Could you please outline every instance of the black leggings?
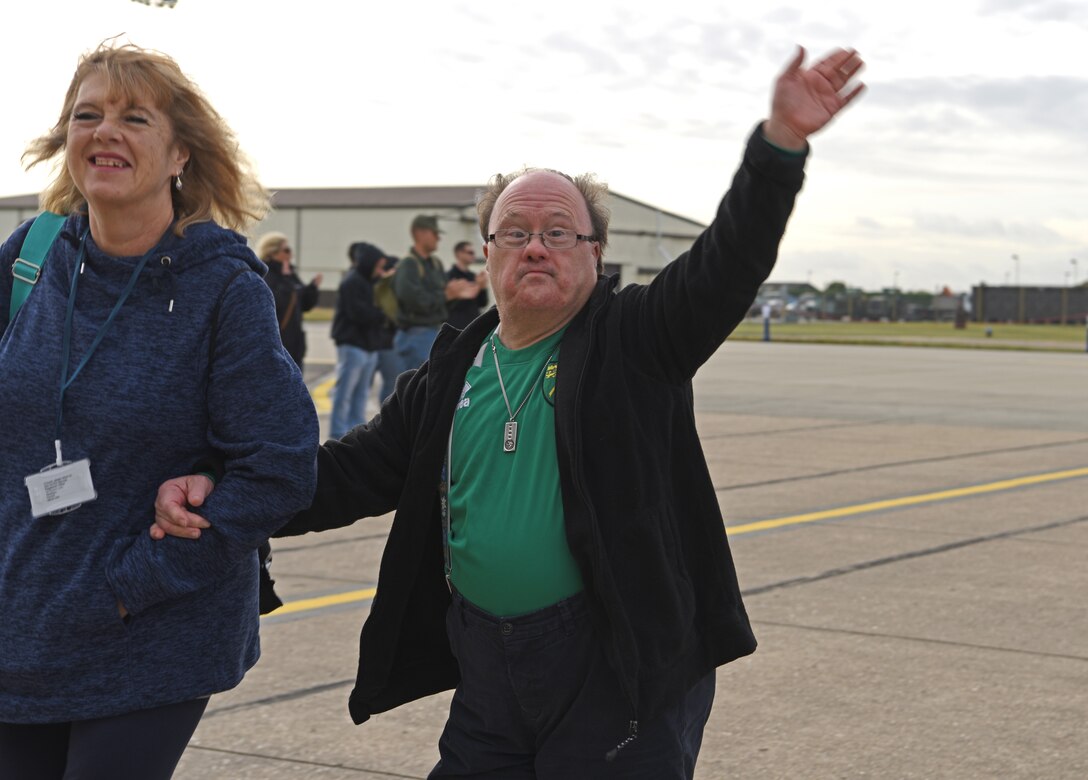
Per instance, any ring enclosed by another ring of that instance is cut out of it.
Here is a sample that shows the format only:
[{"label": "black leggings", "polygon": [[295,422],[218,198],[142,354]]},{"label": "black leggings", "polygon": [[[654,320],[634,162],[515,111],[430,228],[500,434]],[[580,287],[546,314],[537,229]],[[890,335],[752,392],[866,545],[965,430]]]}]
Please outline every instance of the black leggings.
[{"label": "black leggings", "polygon": [[208,703],[208,697],[111,717],[52,724],[20,724],[0,723],[0,778],[18,778],[22,780],[117,780],[121,778],[138,778],[142,780],[169,780]]}]

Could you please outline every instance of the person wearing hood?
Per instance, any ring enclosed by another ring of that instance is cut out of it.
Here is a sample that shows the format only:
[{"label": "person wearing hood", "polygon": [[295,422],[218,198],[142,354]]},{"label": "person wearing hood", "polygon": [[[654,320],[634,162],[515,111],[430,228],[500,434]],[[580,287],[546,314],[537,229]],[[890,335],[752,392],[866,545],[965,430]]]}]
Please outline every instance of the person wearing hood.
[{"label": "person wearing hood", "polygon": [[303,328],[303,313],[312,309],[318,301],[319,289],[323,276],[320,272],[307,284],[299,279],[292,264],[293,250],[287,235],[277,232],[270,232],[258,237],[255,250],[259,259],[267,265],[268,269],[265,279],[274,296],[278,321],[283,345],[301,371],[306,351],[306,338]]},{"label": "person wearing hood", "polygon": [[[25,160],[60,163],[42,195],[38,226],[58,224],[37,274],[23,274],[30,222],[20,225],[0,249],[0,410],[0,625],[0,778],[107,777],[169,779],[212,694],[233,688],[258,658],[258,548],[278,526],[312,501],[318,440],[317,416],[299,371],[281,345],[272,294],[261,278],[265,269],[238,233],[266,213],[269,200],[237,149],[233,133],[171,57],[133,46],[106,43],[80,59],[54,127],[29,145]],[[148,544],[146,529],[159,483],[209,460],[222,465],[215,495],[202,502],[202,511],[219,519],[218,531],[197,542]]]},{"label": "person wearing hood", "polygon": [[330,436],[339,438],[352,428],[365,421],[366,406],[375,372],[379,364],[380,351],[392,349],[393,331],[388,327],[386,315],[375,301],[374,284],[385,272],[387,257],[377,246],[364,242],[356,242],[348,249],[352,267],[341,280],[331,332],[337,351],[337,370],[330,423]]},{"label": "person wearing hood", "polygon": [[393,284],[399,259],[392,255],[385,255],[385,269],[374,282],[374,295],[376,303],[386,316],[383,344],[389,344],[379,351],[377,374],[380,378],[380,403],[391,396],[395,388],[395,381],[400,371],[401,359],[394,346],[397,324],[398,305]]}]

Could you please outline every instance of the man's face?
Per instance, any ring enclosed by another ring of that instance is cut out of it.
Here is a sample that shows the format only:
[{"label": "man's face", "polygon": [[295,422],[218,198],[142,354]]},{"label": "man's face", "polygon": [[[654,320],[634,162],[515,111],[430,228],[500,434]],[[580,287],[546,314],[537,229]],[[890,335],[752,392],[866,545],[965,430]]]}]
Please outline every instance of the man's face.
[{"label": "man's face", "polygon": [[467,269],[475,260],[475,250],[470,246],[465,246],[455,251],[456,259],[459,265]]},{"label": "man's face", "polygon": [[436,251],[439,241],[439,235],[436,230],[424,229],[418,229],[413,232],[415,245],[417,249],[422,255],[427,256]]},{"label": "man's face", "polygon": [[[539,235],[533,235],[525,247],[518,249],[501,248],[492,242],[483,245],[496,304],[504,321],[522,315],[551,314],[565,322],[574,316],[589,298],[597,278],[596,264],[600,253],[600,245],[593,241],[579,241],[569,249],[550,249],[543,244]],[[589,213],[583,196],[573,184],[563,177],[549,172],[533,172],[516,179],[498,198],[488,228],[489,235],[501,229],[518,228],[535,234],[558,228],[573,230],[582,235],[590,235],[592,231]]]}]

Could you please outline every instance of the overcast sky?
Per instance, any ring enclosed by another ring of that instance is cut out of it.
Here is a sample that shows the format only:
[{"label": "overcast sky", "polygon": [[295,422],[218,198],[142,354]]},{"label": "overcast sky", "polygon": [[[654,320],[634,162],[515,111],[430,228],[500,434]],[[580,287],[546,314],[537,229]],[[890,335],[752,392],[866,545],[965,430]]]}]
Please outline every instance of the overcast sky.
[{"label": "overcast sky", "polygon": [[53,125],[78,56],[114,34],[172,55],[197,82],[232,126],[268,188],[483,183],[491,174],[530,165],[594,172],[617,192],[703,222],[709,221],[739,159],[747,133],[765,116],[773,81],[799,43],[815,58],[836,46],[855,46],[866,60],[867,93],[813,141],[808,176],[771,279],[913,289],[966,289],[979,282],[1059,285],[1088,278],[1088,7],[1086,0],[913,0],[909,3],[869,4],[824,0],[761,3],[609,0],[386,2],[178,0],[174,9],[148,7],[132,0],[60,0],[5,4],[5,44],[0,51],[8,109],[0,129],[0,196],[38,191],[50,171],[24,172],[19,159],[27,143]]}]

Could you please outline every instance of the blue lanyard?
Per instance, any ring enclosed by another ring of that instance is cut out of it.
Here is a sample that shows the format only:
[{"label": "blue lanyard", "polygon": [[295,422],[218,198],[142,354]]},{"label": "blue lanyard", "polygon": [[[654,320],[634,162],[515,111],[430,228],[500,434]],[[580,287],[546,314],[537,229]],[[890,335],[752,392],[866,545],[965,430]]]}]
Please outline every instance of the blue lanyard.
[{"label": "blue lanyard", "polygon": [[99,346],[115,317],[133,290],[140,274],[146,264],[159,247],[158,244],[142,257],[106,320],[99,328],[93,342],[72,374],[68,376],[73,320],[78,282],[86,251],[86,241],[89,231],[85,230],[80,240],[79,252],[75,263],[68,302],[62,345],[62,360],[56,431],[55,439],[59,440],[62,423],[64,395]]}]

